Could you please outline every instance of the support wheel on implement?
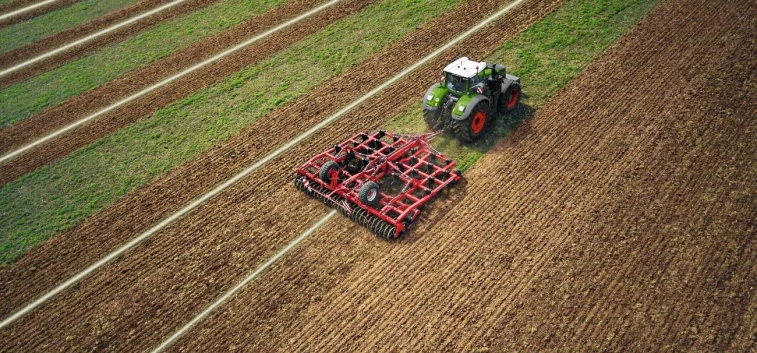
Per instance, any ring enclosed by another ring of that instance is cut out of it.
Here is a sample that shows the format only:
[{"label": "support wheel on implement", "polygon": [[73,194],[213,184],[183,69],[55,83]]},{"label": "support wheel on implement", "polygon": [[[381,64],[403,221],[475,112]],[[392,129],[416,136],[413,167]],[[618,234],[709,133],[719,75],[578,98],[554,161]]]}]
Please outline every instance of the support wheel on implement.
[{"label": "support wheel on implement", "polygon": [[358,197],[361,203],[375,208],[375,207],[379,206],[380,195],[379,192],[379,187],[377,183],[370,181],[365,182],[359,191]]},{"label": "support wheel on implement", "polygon": [[332,161],[328,161],[322,165],[319,171],[318,177],[325,183],[329,185],[333,190],[338,182],[339,172],[339,166],[336,162]]},{"label": "support wheel on implement", "polygon": [[489,113],[487,107],[487,102],[481,101],[473,109],[466,119],[460,120],[453,120],[452,128],[456,136],[464,141],[471,142],[480,138],[484,133],[489,121]]}]

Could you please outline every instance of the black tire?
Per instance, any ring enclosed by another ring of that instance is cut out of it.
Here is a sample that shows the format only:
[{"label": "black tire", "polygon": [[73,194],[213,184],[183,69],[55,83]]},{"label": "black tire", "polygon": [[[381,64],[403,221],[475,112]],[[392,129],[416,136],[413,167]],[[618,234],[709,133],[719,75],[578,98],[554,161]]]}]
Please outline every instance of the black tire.
[{"label": "black tire", "polygon": [[435,110],[431,110],[424,108],[423,111],[423,116],[426,123],[429,128],[433,131],[437,130],[441,128],[441,121],[440,117],[442,109],[442,107],[440,107]]},{"label": "black tire", "polygon": [[455,135],[460,139],[467,142],[471,142],[480,138],[486,131],[491,117],[488,111],[486,101],[480,101],[474,108],[466,118],[462,120],[457,120],[453,119],[452,125],[452,129]]},{"label": "black tire", "polygon": [[339,167],[339,166],[336,162],[332,161],[327,161],[327,162],[323,164],[319,171],[319,175],[318,173],[320,179],[327,184],[331,184],[331,179],[330,174],[332,173],[332,169],[338,171]]},{"label": "black tire", "polygon": [[503,113],[508,113],[514,110],[517,106],[519,102],[521,95],[521,88],[519,84],[513,83],[508,88],[504,95],[501,99],[500,106],[500,111]]},{"label": "black tire", "polygon": [[304,177],[298,175],[295,179],[294,183],[296,188],[301,191],[305,191],[306,189],[304,185]]},{"label": "black tire", "polygon": [[378,207],[380,199],[379,187],[377,183],[370,181],[368,181],[362,185],[359,191],[358,197],[361,203],[373,207]]}]

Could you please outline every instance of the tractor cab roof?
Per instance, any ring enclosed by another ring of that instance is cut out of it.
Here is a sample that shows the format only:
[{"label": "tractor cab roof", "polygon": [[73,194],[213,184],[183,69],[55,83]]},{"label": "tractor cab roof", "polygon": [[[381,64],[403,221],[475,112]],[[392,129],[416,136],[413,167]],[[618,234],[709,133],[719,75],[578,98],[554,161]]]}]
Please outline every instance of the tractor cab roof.
[{"label": "tractor cab roof", "polygon": [[477,62],[470,60],[466,57],[462,57],[449,64],[445,67],[444,71],[461,77],[470,78],[478,74],[482,70],[486,67],[486,62]]}]

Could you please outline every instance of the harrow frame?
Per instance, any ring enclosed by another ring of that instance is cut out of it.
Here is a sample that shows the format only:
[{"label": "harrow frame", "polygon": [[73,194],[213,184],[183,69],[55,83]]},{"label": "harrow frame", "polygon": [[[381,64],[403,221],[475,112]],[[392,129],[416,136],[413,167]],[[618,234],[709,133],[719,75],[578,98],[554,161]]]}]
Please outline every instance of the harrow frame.
[{"label": "harrow frame", "polygon": [[[405,135],[379,131],[372,133],[359,133],[310,159],[298,169],[295,184],[297,188],[333,207],[380,236],[387,238],[397,238],[407,231],[420,215],[423,208],[445,187],[460,180],[460,172],[455,169],[456,162],[433,149],[428,142],[437,134]],[[369,205],[366,197],[379,197]],[[401,190],[395,190],[401,185]]]}]

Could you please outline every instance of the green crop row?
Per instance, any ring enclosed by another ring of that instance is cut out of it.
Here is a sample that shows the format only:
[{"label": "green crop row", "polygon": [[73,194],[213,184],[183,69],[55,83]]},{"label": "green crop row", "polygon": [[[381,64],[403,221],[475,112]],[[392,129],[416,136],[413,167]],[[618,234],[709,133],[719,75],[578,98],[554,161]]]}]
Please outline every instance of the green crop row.
[{"label": "green crop row", "polygon": [[328,26],[277,54],[237,73],[103,139],[74,153],[60,161],[12,182],[0,188],[0,262],[7,263],[37,243],[71,227],[85,218],[117,200],[130,191],[143,185],[230,136],[262,116],[283,105],[378,51],[458,4],[462,0],[440,0],[432,2],[409,0],[383,0]]},{"label": "green crop row", "polygon": [[[519,126],[521,122],[529,116],[599,56],[622,35],[643,18],[661,0],[570,0],[554,12],[532,26],[487,57],[484,61],[502,63],[507,67],[507,72],[520,77],[524,94],[521,100],[521,108],[495,121],[490,134],[473,144],[463,144],[453,137],[443,135],[433,140],[434,147],[456,160],[463,171],[471,167],[492,147],[505,136]],[[421,96],[418,102],[388,123],[385,130],[415,133],[425,132],[427,128],[422,117]],[[434,81],[430,78],[429,85]]]},{"label": "green crop row", "polygon": [[136,69],[167,56],[200,40],[214,35],[285,2],[287,0],[227,0],[217,2],[209,6],[167,21],[124,41],[110,45],[82,58],[67,63],[58,68],[44,73],[0,90],[0,128],[17,122],[51,107],[55,106],[76,95],[86,92]]},{"label": "green crop row", "polygon": [[17,23],[0,29],[0,53],[4,53],[31,43],[52,35],[72,28],[100,17],[108,13],[130,5],[139,0],[86,0],[61,9],[38,16],[26,21]]}]

